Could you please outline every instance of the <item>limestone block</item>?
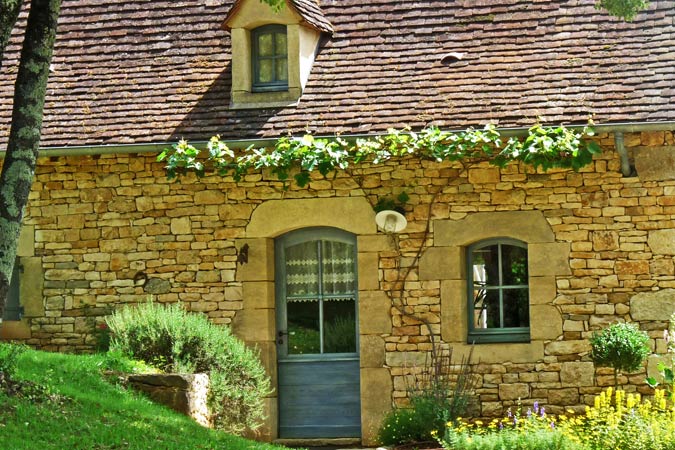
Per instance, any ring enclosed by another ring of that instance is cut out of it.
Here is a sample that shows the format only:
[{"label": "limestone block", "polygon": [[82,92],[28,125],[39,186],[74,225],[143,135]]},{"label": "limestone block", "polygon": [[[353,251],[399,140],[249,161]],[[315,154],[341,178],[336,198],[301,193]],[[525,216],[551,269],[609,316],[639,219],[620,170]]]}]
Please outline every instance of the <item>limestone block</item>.
[{"label": "limestone block", "polygon": [[530,396],[530,389],[529,384],[523,383],[514,383],[510,384],[499,384],[499,400],[515,400],[527,398]]},{"label": "limestone block", "polygon": [[244,264],[238,264],[235,279],[238,281],[273,281],[275,264],[274,255],[274,243],[273,239],[260,238],[258,239],[237,239],[235,247],[240,250],[245,244],[249,244],[248,255],[248,262]]},{"label": "limestone block", "polygon": [[248,281],[243,284],[241,289],[244,302],[244,308],[250,309],[255,309],[259,308],[266,309],[273,309],[275,306],[275,287],[274,282],[262,281]]},{"label": "limestone block", "polygon": [[0,340],[4,341],[15,340],[22,340],[31,338],[31,328],[26,319],[23,319],[19,321],[9,321],[7,320],[3,321],[0,327]]},{"label": "limestone block", "polygon": [[593,250],[598,251],[617,250],[619,247],[619,234],[615,231],[607,231],[604,230],[600,231],[595,231],[591,233],[591,238],[593,245]]},{"label": "limestone block", "polygon": [[373,252],[359,252],[357,257],[358,259],[358,287],[360,291],[369,290],[379,290],[379,270],[378,266],[379,262],[378,254]]},{"label": "limestone block", "polygon": [[548,355],[553,355],[558,356],[580,354],[585,354],[591,350],[590,343],[586,340],[570,340],[568,341],[555,341],[548,343],[545,347],[545,353]]},{"label": "limestone block", "polygon": [[361,235],[357,236],[357,248],[359,252],[375,252],[390,251],[395,249],[394,242],[390,236],[382,234],[378,234],[376,235]]},{"label": "limestone block", "polygon": [[388,369],[384,368],[364,368],[360,370],[361,384],[361,412],[362,444],[368,446],[373,446],[377,444],[377,432],[380,426],[382,419],[392,406],[392,392],[393,388],[392,379]]},{"label": "limestone block", "polygon": [[[473,345],[473,351],[472,360],[484,364],[504,364],[505,362],[520,363],[530,363],[542,361],[544,357],[544,350],[543,341],[533,341],[529,343],[501,343]],[[462,345],[453,345],[453,357],[459,359],[463,355],[466,357],[472,346],[467,344]]]},{"label": "limestone block", "polygon": [[391,333],[392,323],[390,312],[391,308],[391,301],[384,291],[364,291],[360,293],[358,305],[359,311],[359,335],[370,334],[386,334]]},{"label": "limestone block", "polygon": [[466,282],[461,280],[445,280],[441,282],[441,333],[442,339],[446,342],[466,342],[468,331],[467,304]]},{"label": "limestone block", "polygon": [[529,279],[530,305],[541,305],[552,304],[557,294],[556,281],[555,277],[551,276],[543,277],[535,277],[530,275]]},{"label": "limestone block", "polygon": [[431,247],[426,250],[420,259],[419,264],[419,280],[456,280],[465,278],[465,264],[463,264],[463,249],[460,247]]},{"label": "limestone block", "polygon": [[171,229],[171,233],[175,235],[183,235],[192,233],[192,228],[191,221],[190,217],[179,217],[171,219],[171,223],[170,227]]},{"label": "limestone block", "polygon": [[550,404],[560,406],[577,405],[579,402],[579,392],[577,388],[566,388],[562,389],[550,389],[548,392],[548,400]]},{"label": "limestone block", "polygon": [[244,309],[237,312],[232,321],[232,331],[238,337],[248,343],[268,341],[275,341],[275,331],[276,327],[274,309]]},{"label": "limestone block", "polygon": [[593,362],[563,362],[560,373],[560,379],[563,387],[572,386],[594,386],[594,378],[595,370]]},{"label": "limestone block", "polygon": [[297,199],[271,200],[264,202],[255,209],[246,230],[246,236],[250,238],[277,236],[289,231],[302,228],[317,226],[332,226],[356,234],[372,235],[376,233],[375,214],[371,206],[364,197],[340,197],[334,198]]},{"label": "limestone block", "polygon": [[640,180],[645,181],[656,181],[675,180],[675,146],[665,146],[653,148],[638,148],[634,149],[634,154],[635,166]]},{"label": "limestone block", "polygon": [[171,288],[171,283],[167,280],[162,279],[158,278],[152,278],[147,280],[143,286],[143,290],[148,293],[153,294],[164,294],[170,292]]},{"label": "limestone block", "polygon": [[665,255],[675,255],[675,229],[666,229],[664,230],[654,230],[649,232],[648,240],[648,244],[654,254]]},{"label": "limestone block", "polygon": [[563,319],[560,313],[556,307],[549,305],[530,305],[530,320],[531,338],[534,340],[554,340],[561,336],[563,331]]},{"label": "limestone block", "polygon": [[675,311],[675,289],[666,289],[658,291],[637,293],[630,300],[630,312],[631,316],[634,321],[647,321],[651,320],[662,321],[667,321]]},{"label": "limestone block", "polygon": [[569,258],[570,250],[569,242],[552,242],[543,244],[533,243],[528,245],[528,262],[529,276],[543,276],[570,275],[571,271]]},{"label": "limestone block", "polygon": [[20,287],[21,297],[20,301],[24,309],[24,317],[40,317],[44,316],[43,290],[44,284],[44,279],[42,267],[42,261],[40,257],[24,257],[20,260],[23,267],[23,273],[21,277]]},{"label": "limestone block", "polygon": [[204,374],[145,374],[141,375],[129,375],[128,380],[131,387],[146,394],[154,401],[170,407],[176,411],[189,416],[202,425],[207,427],[212,426],[209,419],[210,415],[207,405],[209,382],[208,375]]},{"label": "limestone block", "polygon": [[221,204],[226,202],[226,196],[224,192],[213,190],[203,190],[195,193],[194,198],[194,204],[202,204],[206,205],[211,204]]},{"label": "limestone block", "polygon": [[360,337],[360,366],[363,368],[382,368],[385,363],[385,346],[384,339],[376,335],[364,335]]},{"label": "limestone block", "polygon": [[437,220],[433,222],[435,246],[465,246],[483,239],[506,236],[528,243],[543,243],[554,242],[555,237],[548,222],[540,211],[502,211],[498,212],[484,212],[472,214],[461,220]]},{"label": "limestone block", "polygon": [[35,227],[31,225],[23,225],[20,232],[20,236],[17,249],[17,257],[29,257],[34,255],[35,239]]},{"label": "limestone block", "polygon": [[468,178],[470,183],[475,184],[496,183],[500,182],[500,172],[499,168],[494,167],[490,168],[475,168],[469,170]]},{"label": "limestone block", "polygon": [[386,359],[386,364],[391,367],[424,367],[427,361],[428,357],[426,353],[417,351],[409,351],[407,352],[387,352],[385,359]]},{"label": "limestone block", "polygon": [[100,240],[99,244],[101,252],[106,253],[115,253],[113,252],[126,253],[137,249],[137,243],[136,239],[132,238],[123,238],[121,239]]}]

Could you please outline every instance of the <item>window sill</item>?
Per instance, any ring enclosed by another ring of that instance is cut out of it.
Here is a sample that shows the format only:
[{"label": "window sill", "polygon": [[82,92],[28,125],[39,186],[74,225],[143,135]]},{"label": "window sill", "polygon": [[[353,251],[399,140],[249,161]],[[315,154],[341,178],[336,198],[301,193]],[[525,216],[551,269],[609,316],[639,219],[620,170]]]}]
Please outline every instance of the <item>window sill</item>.
[{"label": "window sill", "polygon": [[276,108],[280,108],[292,106],[297,106],[301,93],[298,88],[289,88],[288,90],[282,91],[255,92],[239,91],[232,92],[230,109],[253,109]]},{"label": "window sill", "polygon": [[503,343],[527,343],[531,342],[530,330],[528,329],[519,329],[511,331],[478,332],[470,332],[466,341],[470,344],[480,344]]}]

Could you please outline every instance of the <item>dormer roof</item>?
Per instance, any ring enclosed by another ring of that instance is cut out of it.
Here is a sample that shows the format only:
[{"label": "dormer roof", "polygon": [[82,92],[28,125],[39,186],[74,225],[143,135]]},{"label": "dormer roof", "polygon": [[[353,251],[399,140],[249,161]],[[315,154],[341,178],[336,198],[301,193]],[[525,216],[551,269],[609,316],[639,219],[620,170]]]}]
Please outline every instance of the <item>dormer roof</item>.
[{"label": "dormer roof", "polygon": [[[304,24],[320,32],[328,33],[332,35],[334,30],[332,25],[326,17],[318,4],[313,0],[287,0],[287,5],[299,15],[302,17]],[[231,19],[235,16],[243,3],[251,0],[236,0],[228,12],[226,16],[223,24],[226,29],[230,28],[229,24]],[[262,2],[260,6],[265,6]]]}]

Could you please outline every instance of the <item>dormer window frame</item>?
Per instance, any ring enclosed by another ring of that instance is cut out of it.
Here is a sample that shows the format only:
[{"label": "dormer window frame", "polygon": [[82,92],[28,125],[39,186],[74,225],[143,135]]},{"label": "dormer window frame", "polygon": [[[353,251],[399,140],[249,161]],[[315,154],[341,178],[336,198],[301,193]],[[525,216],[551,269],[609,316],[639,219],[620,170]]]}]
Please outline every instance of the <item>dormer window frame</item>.
[{"label": "dormer window frame", "polygon": [[[252,92],[288,91],[288,85],[289,72],[288,64],[288,37],[287,26],[279,24],[267,24],[251,30],[251,42],[252,84],[251,88]],[[272,80],[268,82],[260,82],[260,68],[261,60],[270,60],[272,63]],[[260,55],[259,38],[268,34],[272,36],[271,42],[272,50],[270,55]],[[278,78],[277,66],[278,61],[285,61],[285,79]],[[278,48],[277,36],[283,34],[286,44],[283,49]]]}]

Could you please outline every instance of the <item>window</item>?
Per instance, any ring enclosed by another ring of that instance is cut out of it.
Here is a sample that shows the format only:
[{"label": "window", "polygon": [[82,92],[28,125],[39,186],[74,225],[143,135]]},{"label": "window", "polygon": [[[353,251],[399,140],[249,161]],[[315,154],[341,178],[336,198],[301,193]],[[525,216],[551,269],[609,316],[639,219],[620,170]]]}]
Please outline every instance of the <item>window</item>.
[{"label": "window", "polygon": [[526,243],[510,239],[492,239],[479,242],[468,247],[468,262],[469,342],[483,343],[496,342],[530,342],[529,313],[528,258]]},{"label": "window", "polygon": [[281,25],[268,25],[257,28],[251,32],[252,68],[253,77],[252,88],[253,92],[270,91],[283,91],[288,89],[288,59],[286,27]]},{"label": "window", "polygon": [[354,236],[334,229],[320,228],[289,233],[277,242],[279,279],[278,327],[280,332],[282,346],[281,353],[287,355],[357,353],[357,328],[356,313],[357,287],[356,248]]},{"label": "window", "polygon": [[3,321],[19,321],[23,313],[23,308],[20,304],[20,276],[21,268],[19,260],[18,258],[14,265],[12,278],[9,289],[6,306],[3,315]]}]

